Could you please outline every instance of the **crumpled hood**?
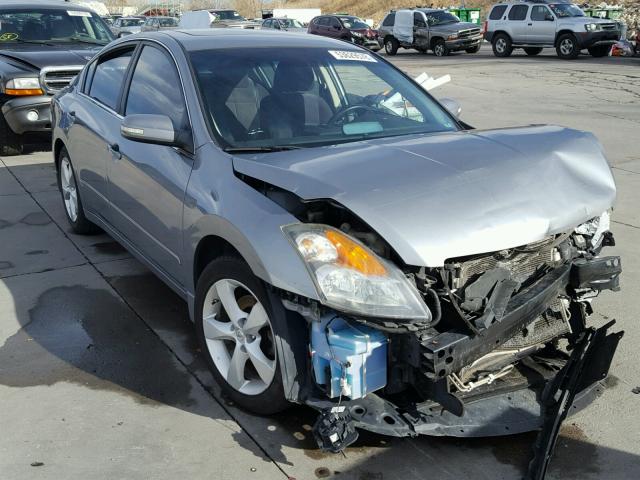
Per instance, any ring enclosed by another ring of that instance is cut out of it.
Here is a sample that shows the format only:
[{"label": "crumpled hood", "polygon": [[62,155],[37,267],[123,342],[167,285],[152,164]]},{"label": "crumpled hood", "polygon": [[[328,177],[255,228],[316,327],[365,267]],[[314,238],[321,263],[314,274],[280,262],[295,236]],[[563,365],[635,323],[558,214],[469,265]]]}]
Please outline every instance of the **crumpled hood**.
[{"label": "crumpled hood", "polygon": [[49,66],[76,66],[85,64],[104,47],[99,45],[94,46],[90,45],[57,45],[53,46],[43,45],[29,45],[19,44],[16,49],[4,46],[0,50],[0,58],[5,57],[27,65],[37,70]]},{"label": "crumpled hood", "polygon": [[446,259],[515,247],[543,239],[549,235],[567,231],[610,208],[615,201],[616,189],[610,168],[599,143],[592,134],[555,126],[537,126],[493,130],[457,132],[380,139],[334,146],[256,155],[235,156],[233,162],[237,171],[290,191],[305,200],[331,198],[348,208],[366,222],[391,245],[408,265],[442,266]]}]

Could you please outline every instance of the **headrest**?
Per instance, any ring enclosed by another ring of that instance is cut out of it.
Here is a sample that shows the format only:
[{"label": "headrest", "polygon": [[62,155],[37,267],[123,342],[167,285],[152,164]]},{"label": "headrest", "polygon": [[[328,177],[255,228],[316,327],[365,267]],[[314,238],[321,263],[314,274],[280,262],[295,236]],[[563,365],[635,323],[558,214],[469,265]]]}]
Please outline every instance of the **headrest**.
[{"label": "headrest", "polygon": [[308,92],[312,85],[314,80],[314,75],[311,66],[305,63],[297,62],[286,60],[279,63],[275,73],[273,88],[276,92],[281,93]]}]

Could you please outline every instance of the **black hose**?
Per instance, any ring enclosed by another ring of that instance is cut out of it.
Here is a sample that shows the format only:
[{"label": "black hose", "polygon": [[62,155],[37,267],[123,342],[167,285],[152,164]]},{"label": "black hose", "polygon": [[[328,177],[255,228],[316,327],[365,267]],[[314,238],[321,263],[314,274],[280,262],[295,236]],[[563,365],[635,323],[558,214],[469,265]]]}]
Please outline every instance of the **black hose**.
[{"label": "black hose", "polygon": [[428,326],[432,327],[436,326],[440,321],[442,317],[442,310],[440,300],[434,289],[428,288],[426,291],[426,295],[432,300],[427,304],[432,311],[433,315],[432,320]]}]

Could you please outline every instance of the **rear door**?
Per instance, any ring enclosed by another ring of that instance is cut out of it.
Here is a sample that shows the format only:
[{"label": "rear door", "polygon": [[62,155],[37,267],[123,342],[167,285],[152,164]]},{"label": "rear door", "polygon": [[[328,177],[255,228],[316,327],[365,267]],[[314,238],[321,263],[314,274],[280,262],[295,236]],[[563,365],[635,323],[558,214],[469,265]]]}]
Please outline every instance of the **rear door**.
[{"label": "rear door", "polygon": [[515,4],[511,6],[507,16],[508,18],[508,24],[510,33],[513,43],[529,43],[530,26],[529,14],[528,16],[529,9],[528,5]]},{"label": "rear door", "polygon": [[76,167],[76,173],[79,177],[81,193],[84,207],[104,220],[109,222],[109,212],[107,178],[107,167],[111,157],[109,146],[118,139],[121,118],[117,111],[121,95],[122,85],[135,48],[134,43],[120,48],[107,52],[90,64],[87,70],[82,91],[78,96],[78,101],[68,107],[73,119],[68,134],[69,142],[67,146],[72,161]]},{"label": "rear door", "polygon": [[546,5],[535,5],[531,7],[530,18],[530,28],[529,43],[553,45],[555,39],[556,25],[556,21],[555,17]]},{"label": "rear door", "polygon": [[[179,275],[182,251],[182,217],[184,196],[193,161],[190,153],[174,147],[136,142],[125,138],[120,135],[113,149],[119,153],[111,158],[108,171],[109,181],[109,196],[112,206],[114,226],[150,261],[170,277],[182,284]],[[154,114],[165,115],[172,119],[175,131],[190,134],[191,130],[181,80],[173,58],[162,46],[144,42],[140,51],[124,95],[121,109],[124,116],[136,114]]]}]

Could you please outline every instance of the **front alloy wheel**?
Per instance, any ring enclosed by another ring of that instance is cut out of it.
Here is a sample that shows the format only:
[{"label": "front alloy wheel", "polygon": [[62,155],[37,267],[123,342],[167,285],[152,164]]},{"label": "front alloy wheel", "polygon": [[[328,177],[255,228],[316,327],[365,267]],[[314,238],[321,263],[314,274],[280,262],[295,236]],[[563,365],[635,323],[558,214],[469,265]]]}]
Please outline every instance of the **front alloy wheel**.
[{"label": "front alloy wheel", "polygon": [[448,55],[448,50],[443,40],[437,40],[433,47],[433,51],[436,56],[441,57]]},{"label": "front alloy wheel", "polygon": [[206,353],[208,364],[217,382],[228,397],[241,407],[256,413],[266,415],[284,410],[290,405],[285,398],[277,350],[278,333],[274,327],[269,297],[262,281],[255,277],[246,262],[237,257],[221,257],[212,261],[204,270],[198,280],[195,311],[198,337],[202,351]]},{"label": "front alloy wheel", "polygon": [[577,42],[576,38],[571,34],[563,34],[558,40],[556,50],[558,56],[564,59],[573,59],[577,58],[580,52]]}]

